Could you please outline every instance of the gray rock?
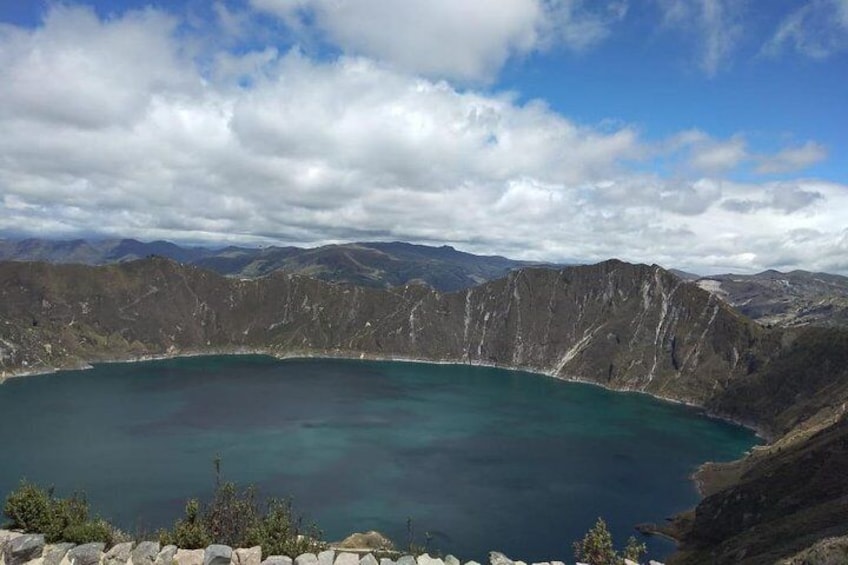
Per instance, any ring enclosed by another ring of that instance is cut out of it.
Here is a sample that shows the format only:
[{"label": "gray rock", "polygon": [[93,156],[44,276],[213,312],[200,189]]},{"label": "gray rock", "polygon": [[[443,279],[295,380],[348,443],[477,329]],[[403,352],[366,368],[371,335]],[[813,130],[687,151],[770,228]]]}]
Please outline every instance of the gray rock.
[{"label": "gray rock", "polygon": [[43,557],[43,565],[59,565],[70,549],[72,549],[77,544],[71,543],[59,543],[45,546]]},{"label": "gray rock", "polygon": [[465,565],[481,565],[477,562],[472,560],[472,561],[467,562]]},{"label": "gray rock", "polygon": [[104,543],[97,542],[80,545],[68,550],[67,557],[71,565],[97,565],[101,558],[105,545]]},{"label": "gray rock", "polygon": [[260,565],[292,565],[292,560],[289,556],[273,555],[262,561]]},{"label": "gray rock", "polygon": [[416,565],[416,561],[414,557],[410,555],[405,555],[398,559],[397,564],[398,565]]},{"label": "gray rock", "polygon": [[431,557],[427,552],[418,556],[417,561],[417,565],[445,565],[441,559]]},{"label": "gray rock", "polygon": [[255,546],[250,548],[239,548],[234,551],[232,561],[233,565],[261,565],[262,550],[260,546]]},{"label": "gray rock", "polygon": [[318,558],[319,565],[334,565],[335,555],[335,550],[330,549],[319,552],[317,556]]},{"label": "gray rock", "polygon": [[565,565],[565,563],[561,561],[551,561],[550,564],[553,565]]},{"label": "gray rock", "polygon": [[218,544],[214,544],[207,547],[204,553],[203,565],[230,565],[233,554],[233,549],[229,546]]},{"label": "gray rock", "polygon": [[[173,556],[173,560],[178,565],[203,565],[205,554],[205,550],[202,549],[190,550],[177,549]],[[157,561],[160,559],[157,556]],[[164,565],[168,565],[166,562]]]},{"label": "gray rock", "polygon": [[337,565],[359,565],[359,556],[356,554],[346,552],[342,552],[337,555],[334,564]]},{"label": "gray rock", "polygon": [[380,565],[397,565],[396,562],[388,558],[381,558],[380,561]]},{"label": "gray rock", "polygon": [[531,565],[551,565],[551,563],[549,562],[535,562]]},{"label": "gray rock", "polygon": [[624,565],[639,565],[638,563],[626,558],[624,560]]},{"label": "gray rock", "polygon": [[379,565],[377,559],[370,553],[360,558],[359,565]]},{"label": "gray rock", "polygon": [[132,565],[153,565],[160,551],[160,546],[159,542],[147,541],[141,541],[131,553]]},{"label": "gray rock", "polygon": [[44,536],[40,534],[27,534],[12,539],[5,544],[4,552],[5,561],[6,565],[21,565],[26,562],[38,558],[42,556],[45,544]]},{"label": "gray rock", "polygon": [[132,542],[118,543],[103,555],[102,561],[103,565],[126,565],[130,558],[134,543]]},{"label": "gray rock", "polygon": [[[175,545],[167,545],[158,552],[153,563],[155,565],[173,565],[178,549]],[[136,565],[143,565],[141,564],[133,564]]]},{"label": "gray rock", "polygon": [[444,558],[444,561],[445,565],[461,565],[459,559],[454,556],[450,554]]},{"label": "gray rock", "polygon": [[492,550],[489,554],[490,565],[514,565],[514,562],[503,554]]},{"label": "gray rock", "polygon": [[317,556],[313,553],[304,553],[304,554],[297,556],[294,561],[295,565],[318,565],[318,560]]},{"label": "gray rock", "polygon": [[665,565],[662,563],[654,560],[650,560],[649,563],[649,565]]}]

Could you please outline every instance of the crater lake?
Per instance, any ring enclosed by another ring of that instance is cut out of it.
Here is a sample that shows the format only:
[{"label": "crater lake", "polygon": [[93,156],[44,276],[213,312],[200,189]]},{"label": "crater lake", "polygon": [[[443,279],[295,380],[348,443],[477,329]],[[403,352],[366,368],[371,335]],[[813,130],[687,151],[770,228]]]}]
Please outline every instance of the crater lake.
[{"label": "crater lake", "polygon": [[[380,530],[402,547],[407,543],[407,519],[411,517],[417,543],[422,544],[429,531],[434,549],[483,562],[490,549],[524,561],[572,560],[572,545],[602,516],[621,547],[639,522],[656,522],[695,505],[699,497],[689,476],[701,462],[736,459],[758,441],[749,430],[704,416],[697,410],[635,393],[621,393],[524,372],[472,366],[323,359],[282,360],[252,355],[193,357],[148,362],[105,364],[86,370],[10,379],[0,386],[0,493],[4,498],[24,478],[44,486],[54,486],[59,497],[83,490],[93,511],[129,532],[172,526],[190,496],[208,500],[215,485],[214,459],[220,458],[223,479],[257,486],[262,495],[293,498],[295,509],[317,523],[327,540],[338,540],[355,531]],[[661,559],[674,550],[671,542],[649,538],[649,558]]]}]

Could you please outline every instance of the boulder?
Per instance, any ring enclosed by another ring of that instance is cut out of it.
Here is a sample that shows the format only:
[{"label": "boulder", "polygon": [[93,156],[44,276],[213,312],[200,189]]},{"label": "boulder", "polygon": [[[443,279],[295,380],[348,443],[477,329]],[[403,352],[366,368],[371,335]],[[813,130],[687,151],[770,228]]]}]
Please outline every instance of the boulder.
[{"label": "boulder", "polygon": [[551,565],[551,563],[549,562],[535,562],[531,564],[534,565]]},{"label": "boulder", "polygon": [[178,548],[174,545],[167,545],[160,550],[156,556],[154,561],[154,565],[173,565]]},{"label": "boulder", "polygon": [[368,554],[360,558],[359,565],[379,565],[377,559],[370,552]]},{"label": "boulder", "polygon": [[414,557],[410,555],[405,555],[401,557],[397,560],[397,565],[416,565],[416,561]]},{"label": "boulder", "polygon": [[477,562],[472,560],[467,562],[466,565],[481,565]]},{"label": "boulder", "polygon": [[636,562],[635,562],[632,560],[625,558],[624,561],[624,565],[640,565]]},{"label": "boulder", "polygon": [[350,535],[337,545],[338,548],[345,549],[362,549],[376,551],[390,551],[394,550],[394,545],[388,538],[379,532],[371,530],[365,533],[355,533]]},{"label": "boulder", "polygon": [[294,561],[295,565],[318,565],[318,560],[317,556],[313,553],[304,553],[304,554],[297,556]]},{"label": "boulder", "polygon": [[102,565],[126,565],[130,558],[134,543],[132,542],[126,542],[114,545],[112,548],[105,553],[102,559]]},{"label": "boulder", "polygon": [[344,552],[337,554],[334,565],[359,565],[359,556],[356,554]]},{"label": "boulder", "polygon": [[654,560],[650,560],[649,563],[649,565],[665,565],[662,563]]},{"label": "boulder", "polygon": [[104,543],[96,542],[79,545],[71,549],[67,552],[66,557],[70,565],[95,565],[99,564],[105,545]]},{"label": "boulder", "polygon": [[44,536],[40,534],[26,534],[12,539],[6,542],[3,553],[5,558],[6,565],[22,565],[28,561],[38,558],[42,556],[45,544]]},{"label": "boulder", "polygon": [[380,565],[397,565],[395,561],[388,558],[381,558],[380,561]]},{"label": "boulder", "polygon": [[561,561],[551,561],[550,564],[553,565],[565,565],[565,563]]},{"label": "boulder", "polygon": [[289,556],[274,555],[270,556],[263,561],[262,561],[260,565],[292,565],[292,560]]},{"label": "boulder", "polygon": [[444,561],[445,565],[461,565],[459,559],[454,556],[450,554],[444,558]]},{"label": "boulder", "polygon": [[261,565],[262,549],[260,546],[255,546],[250,548],[242,548],[236,549],[233,553],[232,561],[233,565]]},{"label": "boulder", "polygon": [[429,554],[425,553],[417,556],[417,565],[445,565],[441,559],[431,557]]},{"label": "boulder", "polygon": [[[178,565],[203,565],[204,562],[205,550],[202,549],[190,550],[177,549],[173,556],[173,561]],[[157,562],[159,561],[159,557],[157,557]],[[165,550],[159,554],[164,553]]]},{"label": "boulder", "polygon": [[514,565],[514,562],[503,554],[492,550],[489,554],[490,565]]},{"label": "boulder", "polygon": [[317,556],[318,558],[319,565],[334,565],[335,557],[335,550],[330,549],[319,552]]},{"label": "boulder", "polygon": [[233,551],[230,546],[218,544],[214,544],[207,547],[204,553],[203,561],[203,565],[230,565],[233,555]]},{"label": "boulder", "polygon": [[59,543],[45,546],[43,557],[43,565],[59,565],[65,557],[69,550],[77,545],[73,543]]},{"label": "boulder", "polygon": [[153,565],[160,551],[160,546],[159,542],[147,541],[142,541],[132,550],[131,555],[132,565]]}]

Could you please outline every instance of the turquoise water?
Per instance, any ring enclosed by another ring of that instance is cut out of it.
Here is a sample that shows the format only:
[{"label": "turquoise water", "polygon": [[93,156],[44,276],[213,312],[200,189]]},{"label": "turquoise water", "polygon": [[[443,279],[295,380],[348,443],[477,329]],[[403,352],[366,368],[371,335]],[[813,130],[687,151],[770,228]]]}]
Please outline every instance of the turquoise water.
[{"label": "turquoise water", "polygon": [[[435,548],[480,561],[492,548],[526,561],[571,558],[571,545],[602,515],[622,544],[637,522],[657,521],[697,503],[697,493],[688,477],[701,461],[735,459],[756,442],[748,430],[700,416],[695,410],[636,394],[618,393],[526,373],[479,367],[339,360],[279,360],[258,356],[217,356],[98,366],[93,369],[9,380],[0,387],[0,492],[4,497],[23,477],[55,488],[60,495],[83,489],[94,509],[129,531],[167,526],[180,515],[186,497],[210,495],[214,481],[212,460],[220,454],[224,479],[256,484],[265,495],[293,496],[296,508],[318,522],[328,539],[338,539],[351,532],[376,529],[405,544],[407,517],[411,517],[420,542],[426,530],[432,533]],[[673,548],[666,541],[651,540],[651,557],[662,557]]]}]

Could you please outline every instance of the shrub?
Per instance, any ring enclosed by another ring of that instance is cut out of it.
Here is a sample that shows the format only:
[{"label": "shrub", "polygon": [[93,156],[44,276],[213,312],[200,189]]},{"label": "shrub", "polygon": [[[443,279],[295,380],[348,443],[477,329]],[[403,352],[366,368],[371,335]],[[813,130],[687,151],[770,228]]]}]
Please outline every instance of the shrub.
[{"label": "shrub", "polygon": [[197,499],[192,499],[187,502],[185,509],[185,517],[177,521],[172,532],[167,530],[160,530],[159,538],[161,545],[168,545],[172,544],[185,549],[200,549],[205,547],[212,543],[212,539],[203,522],[200,516],[200,503]]},{"label": "shrub", "polygon": [[637,541],[635,537],[630,537],[622,556],[615,550],[612,537],[604,520],[599,517],[593,528],[589,530],[581,541],[577,541],[573,543],[575,559],[593,565],[621,565],[625,558],[638,562],[641,557],[647,552],[645,544]]},{"label": "shrub", "polygon": [[64,529],[62,537],[63,541],[79,544],[84,544],[94,542],[101,542],[111,546],[113,542],[113,528],[104,520],[98,519],[81,522],[72,523]]},{"label": "shrub", "polygon": [[28,532],[36,532],[48,534],[53,528],[52,520],[51,493],[23,479],[17,490],[10,493],[5,502],[3,512],[12,521],[10,527]]},{"label": "shrub", "polygon": [[80,544],[97,541],[109,544],[113,543],[117,530],[101,518],[89,520],[89,508],[84,496],[77,493],[68,498],[54,498],[52,489],[45,489],[24,480],[16,490],[9,494],[4,505],[4,514],[12,520],[11,527],[30,533],[43,533],[47,543],[66,541]]},{"label": "shrub", "polygon": [[267,511],[249,531],[245,541],[245,546],[262,545],[264,555],[299,555],[320,550],[324,546],[320,541],[321,533],[314,524],[304,528],[300,517],[295,516],[292,509],[291,500],[270,499],[267,505]]}]

